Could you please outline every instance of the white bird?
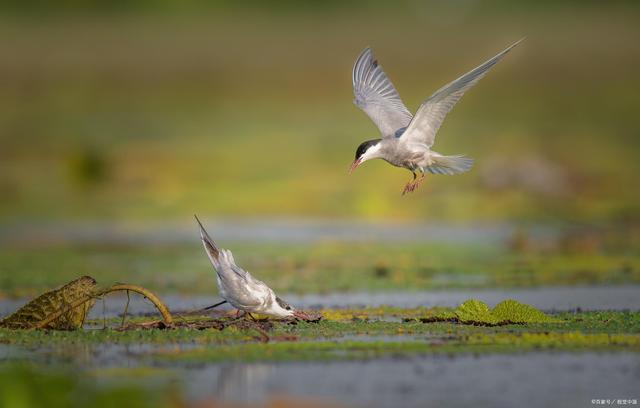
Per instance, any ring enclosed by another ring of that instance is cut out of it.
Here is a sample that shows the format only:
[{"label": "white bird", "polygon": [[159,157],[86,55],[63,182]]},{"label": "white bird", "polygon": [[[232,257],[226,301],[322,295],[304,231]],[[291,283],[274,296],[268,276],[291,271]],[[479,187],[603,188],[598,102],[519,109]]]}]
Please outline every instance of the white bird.
[{"label": "white bird", "polygon": [[[413,117],[401,100],[397,91],[374,57],[370,48],[366,48],[357,59],[353,68],[352,77],[354,104],[363,110],[379,129],[383,138],[365,141],[357,147],[355,158],[350,169],[350,174],[362,163],[368,160],[380,158],[395,166],[405,168],[412,172],[414,178],[404,187],[403,194],[415,190],[424,178],[425,172],[452,175],[468,171],[474,163],[472,159],[462,155],[445,156],[431,150],[436,134],[447,114],[460,99],[464,93],[479,81],[502,57],[523,40],[523,38],[481,65],[439,89],[422,103]],[[421,177],[417,179],[416,172],[421,172]]]},{"label": "white bird", "polygon": [[222,298],[234,307],[249,314],[254,313],[268,315],[280,318],[290,318],[307,319],[308,317],[304,312],[296,310],[280,298],[263,282],[256,279],[248,272],[237,266],[230,250],[218,248],[203,226],[199,219],[195,216],[200,228],[201,239],[206,252],[216,272],[219,291]]}]

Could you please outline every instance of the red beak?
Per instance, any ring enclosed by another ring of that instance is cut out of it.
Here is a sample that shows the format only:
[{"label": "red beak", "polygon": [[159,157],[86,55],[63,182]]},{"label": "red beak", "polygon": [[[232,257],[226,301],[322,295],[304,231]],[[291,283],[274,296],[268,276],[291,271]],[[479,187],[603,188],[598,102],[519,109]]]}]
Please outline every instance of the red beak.
[{"label": "red beak", "polygon": [[310,319],[309,314],[308,316],[305,312],[298,310],[297,310],[293,312],[293,316],[298,319],[302,320],[306,320],[305,321]]},{"label": "red beak", "polygon": [[353,172],[358,166],[361,162],[361,159],[359,158],[355,160],[354,161],[351,165],[349,170],[349,174],[352,174]]}]

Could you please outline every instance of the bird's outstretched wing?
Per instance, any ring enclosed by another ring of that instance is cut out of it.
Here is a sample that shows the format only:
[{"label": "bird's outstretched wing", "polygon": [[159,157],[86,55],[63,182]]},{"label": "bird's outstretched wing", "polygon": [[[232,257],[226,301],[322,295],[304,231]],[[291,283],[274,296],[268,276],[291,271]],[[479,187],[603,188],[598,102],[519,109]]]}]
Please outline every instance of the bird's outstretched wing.
[{"label": "bird's outstretched wing", "polygon": [[377,126],[383,137],[392,137],[398,129],[406,127],[411,120],[412,116],[401,100],[398,93],[374,57],[370,48],[366,48],[357,59],[353,67],[352,78],[355,105],[362,109]]},{"label": "bird's outstretched wing", "polygon": [[467,90],[474,86],[500,59],[524,39],[521,39],[484,63],[441,88],[424,101],[418,109],[416,114],[404,133],[400,137],[400,142],[411,144],[415,143],[419,144],[423,144],[430,148],[434,142],[436,134],[445,118],[447,114],[461,98]]}]

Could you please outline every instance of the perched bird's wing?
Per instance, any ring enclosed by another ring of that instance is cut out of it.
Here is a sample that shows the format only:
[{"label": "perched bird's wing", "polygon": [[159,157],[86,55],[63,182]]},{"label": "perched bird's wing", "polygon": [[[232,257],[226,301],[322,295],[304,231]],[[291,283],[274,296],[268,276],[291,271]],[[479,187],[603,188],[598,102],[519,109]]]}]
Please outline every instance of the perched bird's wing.
[{"label": "perched bird's wing", "polygon": [[226,273],[231,272],[239,278],[246,280],[250,275],[236,264],[231,251],[218,248],[213,240],[203,226],[198,217],[194,215],[194,216],[200,227],[200,234],[202,243],[209,258],[219,276],[223,278]]},{"label": "perched bird's wing", "polygon": [[411,120],[412,116],[401,100],[398,93],[374,57],[370,48],[366,48],[357,59],[353,67],[352,78],[355,105],[362,109],[377,126],[383,137],[393,137],[398,129],[406,127]]},{"label": "perched bird's wing", "polygon": [[244,309],[248,309],[262,305],[262,299],[269,295],[271,289],[267,285],[251,276],[248,272],[244,270],[236,264],[232,253],[228,250],[220,249],[209,235],[200,221],[197,216],[194,216],[200,227],[200,234],[203,245],[208,256],[216,271],[220,284],[224,285],[224,291],[227,295],[226,300],[236,307],[240,307]]},{"label": "perched bird's wing", "polygon": [[521,39],[481,65],[441,88],[434,93],[426,100],[421,105],[417,110],[416,114],[404,133],[400,136],[399,141],[404,143],[411,144],[416,143],[425,145],[430,148],[433,145],[436,134],[447,114],[460,99],[466,91],[475,85],[502,57],[523,40]]}]

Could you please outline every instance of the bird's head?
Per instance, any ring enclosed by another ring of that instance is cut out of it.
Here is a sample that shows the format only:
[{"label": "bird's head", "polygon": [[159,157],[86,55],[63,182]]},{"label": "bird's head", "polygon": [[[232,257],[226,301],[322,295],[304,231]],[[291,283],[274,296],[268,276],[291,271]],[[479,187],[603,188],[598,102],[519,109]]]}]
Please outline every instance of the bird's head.
[{"label": "bird's head", "polygon": [[359,145],[356,151],[355,158],[350,168],[349,172],[350,174],[362,163],[368,160],[381,157],[380,147],[381,147],[380,143],[381,139],[372,139],[364,142]]},{"label": "bird's head", "polygon": [[307,320],[308,318],[307,314],[301,311],[295,309],[286,302],[280,298],[276,296],[276,301],[272,308],[275,313],[273,313],[278,315],[278,317],[287,318],[291,317],[302,320]]}]

